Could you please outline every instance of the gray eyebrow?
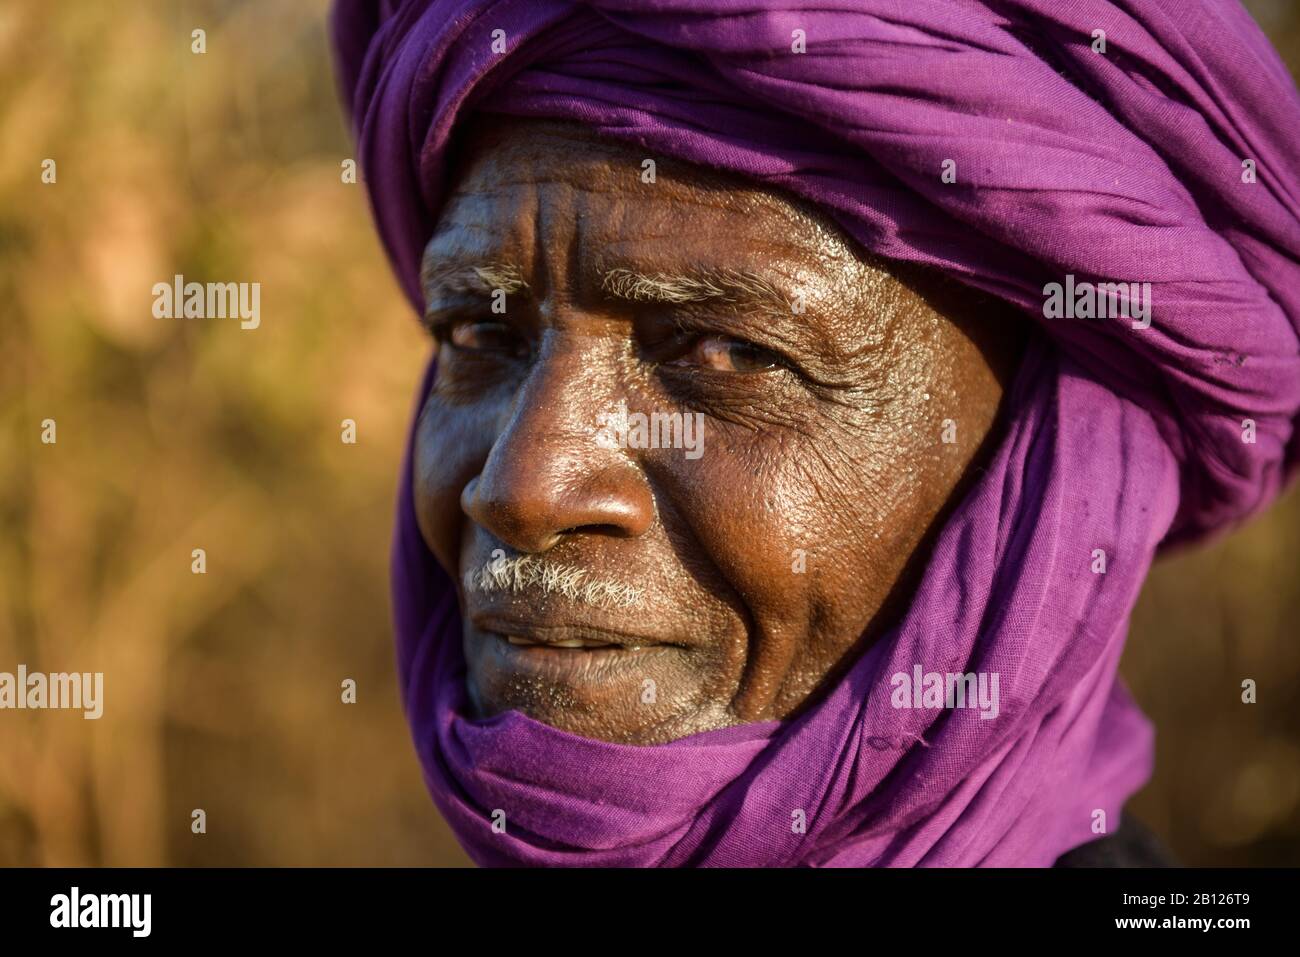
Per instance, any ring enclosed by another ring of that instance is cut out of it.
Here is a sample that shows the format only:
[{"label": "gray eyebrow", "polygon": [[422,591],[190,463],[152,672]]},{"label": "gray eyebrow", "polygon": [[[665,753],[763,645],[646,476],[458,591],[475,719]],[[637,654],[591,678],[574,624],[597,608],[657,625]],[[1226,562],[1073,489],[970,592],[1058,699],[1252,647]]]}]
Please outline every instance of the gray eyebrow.
[{"label": "gray eyebrow", "polygon": [[[726,269],[702,269],[686,273],[642,272],[624,267],[614,267],[602,271],[601,288],[607,296],[632,302],[671,304],[706,303],[755,306],[777,318],[788,318],[794,311],[791,303],[777,287],[767,280],[749,271]],[[529,286],[518,267],[506,262],[487,262],[471,265],[430,260],[421,269],[421,282],[427,296],[434,291],[489,295],[499,288],[509,295],[529,291]]]},{"label": "gray eyebrow", "polygon": [[795,311],[786,296],[773,284],[751,272],[726,269],[708,269],[683,274],[643,273],[624,267],[605,269],[600,287],[609,296],[627,301],[672,304],[711,302],[734,305],[758,305],[778,316],[789,317]]},{"label": "gray eyebrow", "polygon": [[435,288],[442,291],[489,295],[498,289],[511,294],[527,291],[529,287],[520,270],[512,264],[501,262],[486,262],[474,265],[440,263],[436,260],[429,260],[421,268],[421,285],[427,296]]}]

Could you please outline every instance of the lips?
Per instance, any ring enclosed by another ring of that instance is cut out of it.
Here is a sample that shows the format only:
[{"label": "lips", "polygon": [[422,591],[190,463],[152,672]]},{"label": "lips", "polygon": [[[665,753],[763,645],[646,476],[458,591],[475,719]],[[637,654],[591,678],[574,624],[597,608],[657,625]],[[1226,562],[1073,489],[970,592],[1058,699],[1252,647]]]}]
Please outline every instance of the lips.
[{"label": "lips", "polygon": [[470,617],[478,631],[501,638],[512,647],[557,651],[582,651],[605,650],[637,651],[664,644],[651,638],[615,631],[585,623],[541,623],[495,614],[477,614]]},{"label": "lips", "polygon": [[704,678],[716,658],[717,640],[705,622],[683,617],[680,603],[648,593],[640,607],[615,609],[580,603],[570,596],[531,590],[462,593],[462,642],[469,713],[484,720],[512,710],[559,730],[599,740],[638,744],[658,744],[728,722],[724,709],[712,706]]},{"label": "lips", "polygon": [[531,647],[561,649],[576,649],[587,650],[601,648],[613,648],[618,647],[630,650],[639,650],[640,646],[620,646],[612,643],[580,638],[566,639],[551,641],[539,641],[518,635],[507,634],[502,635],[510,645],[521,647]]},{"label": "lips", "polygon": [[683,646],[574,619],[536,608],[527,621],[520,614],[483,613],[471,614],[471,674],[483,690],[511,696],[522,686],[518,682],[542,682],[579,708],[593,707],[598,700],[635,700],[640,693],[644,679],[661,663],[681,653]]}]

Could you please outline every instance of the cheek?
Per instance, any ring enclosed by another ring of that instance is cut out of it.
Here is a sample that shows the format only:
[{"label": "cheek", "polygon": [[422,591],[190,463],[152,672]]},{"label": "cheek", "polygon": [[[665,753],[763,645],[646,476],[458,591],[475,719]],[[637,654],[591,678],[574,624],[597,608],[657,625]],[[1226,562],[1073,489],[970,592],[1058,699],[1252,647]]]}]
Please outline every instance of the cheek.
[{"label": "cheek", "polygon": [[922,430],[919,410],[894,408],[887,421],[857,410],[798,430],[784,428],[749,434],[734,443],[716,442],[679,482],[684,509],[697,515],[695,531],[713,564],[733,588],[752,617],[746,681],[739,710],[765,708],[770,698],[800,698],[856,643],[886,599],[925,529],[930,496],[922,494],[927,475],[912,444],[898,437]]},{"label": "cheek", "polygon": [[798,549],[808,550],[814,530],[816,489],[810,485],[796,462],[801,451],[783,431],[748,434],[742,442],[715,441],[696,462],[679,461],[674,470],[675,495],[710,561],[756,615],[769,607],[786,607],[804,584],[797,569]]},{"label": "cheek", "polygon": [[491,402],[450,406],[435,394],[427,400],[417,425],[412,466],[413,499],[419,527],[426,544],[442,566],[455,578],[459,572],[460,540],[465,520],[460,504],[461,493],[470,480],[480,473],[491,447],[496,415]]},{"label": "cheek", "polygon": [[833,570],[838,579],[859,582],[876,572],[862,561],[874,547],[887,547],[898,516],[896,469],[900,450],[888,440],[892,429],[840,421],[797,430],[783,428],[752,434],[731,446],[718,442],[703,456],[695,473],[682,485],[703,517],[701,535],[721,568],[757,613],[760,608],[774,617],[791,619],[806,612],[816,583]]},{"label": "cheek", "polygon": [[[796,675],[807,670],[811,654],[828,643],[827,630],[836,630],[835,623],[826,619],[826,595],[836,615],[854,602],[845,600],[852,591],[863,592],[863,575],[873,569],[864,559],[862,530],[879,512],[877,497],[850,484],[856,473],[848,460],[827,460],[823,450],[826,445],[843,445],[843,434],[821,430],[812,435],[781,427],[758,432],[748,431],[731,443],[719,437],[696,463],[676,462],[673,494],[711,566],[737,596],[749,619],[745,647],[740,649],[744,676],[733,706],[738,718],[751,721],[769,714],[796,680],[804,691],[808,690]],[[875,451],[861,448],[855,458],[871,457]],[[851,642],[861,632],[861,626],[847,638]]]}]

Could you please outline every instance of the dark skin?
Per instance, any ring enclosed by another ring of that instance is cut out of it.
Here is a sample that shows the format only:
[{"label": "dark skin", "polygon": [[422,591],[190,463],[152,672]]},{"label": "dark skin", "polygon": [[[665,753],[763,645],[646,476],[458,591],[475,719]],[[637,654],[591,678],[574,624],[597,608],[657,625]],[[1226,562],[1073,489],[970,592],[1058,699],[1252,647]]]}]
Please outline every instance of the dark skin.
[{"label": "dark skin", "polygon": [[[527,556],[637,591],[635,602],[611,605],[525,581],[517,590],[460,588],[469,696],[479,717],[515,709],[564,731],[613,742],[653,744],[736,724],[789,717],[815,698],[904,606],[931,535],[977,466],[1022,339],[1006,312],[937,278],[884,269],[814,211],[767,190],[661,158],[653,184],[642,181],[644,151],[596,139],[576,127],[511,120],[478,126],[464,141],[457,182],[425,253],[426,319],[438,342],[439,370],[418,424],[414,465],[416,509],[423,538],[456,580],[496,559]],[[694,459],[679,448],[606,447],[594,439],[599,416],[623,403],[629,412],[702,413],[703,447]]]}]

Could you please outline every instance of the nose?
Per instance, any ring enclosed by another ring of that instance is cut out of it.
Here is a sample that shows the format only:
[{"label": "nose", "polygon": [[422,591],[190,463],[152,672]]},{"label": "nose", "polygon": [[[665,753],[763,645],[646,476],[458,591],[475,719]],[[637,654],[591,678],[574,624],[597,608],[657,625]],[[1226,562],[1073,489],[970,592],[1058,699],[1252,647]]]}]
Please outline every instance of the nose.
[{"label": "nose", "polygon": [[643,471],[621,450],[602,447],[595,437],[602,402],[592,398],[593,369],[579,355],[561,356],[554,353],[539,360],[518,393],[510,418],[492,446],[481,472],[467,483],[460,496],[463,512],[509,547],[523,553],[543,553],[569,536],[584,533],[633,538],[649,529],[654,519],[654,498]]}]

